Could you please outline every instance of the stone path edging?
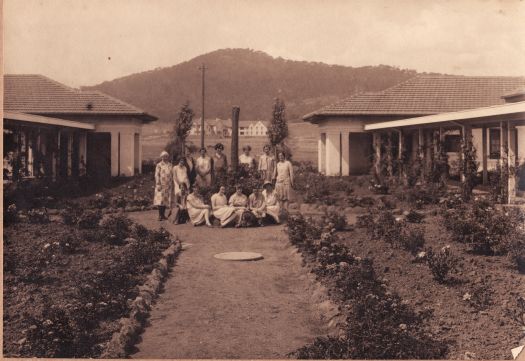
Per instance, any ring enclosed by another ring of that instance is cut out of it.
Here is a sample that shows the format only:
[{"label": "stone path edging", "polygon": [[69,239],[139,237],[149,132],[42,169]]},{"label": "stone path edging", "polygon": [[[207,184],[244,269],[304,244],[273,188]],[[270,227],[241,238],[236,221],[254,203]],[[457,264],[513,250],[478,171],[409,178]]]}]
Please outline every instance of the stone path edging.
[{"label": "stone path edging", "polygon": [[140,333],[143,331],[145,323],[151,309],[153,300],[158,296],[161,286],[176,258],[182,249],[181,243],[177,238],[167,249],[163,251],[162,256],[159,261],[155,264],[153,271],[148,275],[144,284],[138,287],[139,291],[139,295],[131,302],[130,307],[131,311],[129,317],[120,319],[120,330],[114,333],[111,339],[106,346],[100,358],[126,358],[130,349],[135,343]]}]

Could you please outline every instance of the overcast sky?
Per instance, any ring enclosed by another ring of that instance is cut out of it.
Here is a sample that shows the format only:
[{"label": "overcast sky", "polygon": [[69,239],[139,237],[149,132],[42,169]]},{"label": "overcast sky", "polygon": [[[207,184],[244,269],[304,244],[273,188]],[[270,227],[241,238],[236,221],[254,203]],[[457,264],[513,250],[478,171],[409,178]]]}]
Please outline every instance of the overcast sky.
[{"label": "overcast sky", "polygon": [[9,73],[40,73],[71,86],[91,85],[133,73],[174,65],[210,51],[222,48],[250,48],[288,59],[314,61],[352,66],[385,64],[423,71],[470,75],[525,75],[525,1],[515,0],[431,0],[327,0],[246,0],[4,0],[4,72]]}]

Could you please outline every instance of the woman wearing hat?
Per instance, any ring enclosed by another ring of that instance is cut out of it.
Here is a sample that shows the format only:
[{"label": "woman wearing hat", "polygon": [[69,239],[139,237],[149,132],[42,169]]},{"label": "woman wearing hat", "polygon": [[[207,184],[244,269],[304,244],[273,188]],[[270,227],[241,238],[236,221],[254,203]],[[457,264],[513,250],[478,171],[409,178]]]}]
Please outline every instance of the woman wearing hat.
[{"label": "woman wearing hat", "polygon": [[218,178],[220,179],[222,178],[221,176],[225,174],[228,168],[227,159],[226,155],[223,153],[224,147],[225,146],[221,143],[217,143],[214,148],[215,148],[215,153],[213,157],[213,172],[215,180]]},{"label": "woman wearing hat", "polygon": [[165,213],[166,207],[171,207],[171,201],[173,189],[173,185],[172,166],[168,160],[170,155],[164,150],[160,155],[161,161],[156,165],[155,176],[155,182],[154,205],[158,207],[159,217],[159,221],[166,219]]},{"label": "woman wearing hat", "polygon": [[207,187],[211,186],[211,180],[212,162],[210,158],[205,154],[207,153],[206,148],[200,148],[200,157],[198,157],[196,161],[195,168],[197,174],[195,182],[199,187]]},{"label": "woman wearing hat", "polygon": [[275,190],[274,189],[272,182],[266,181],[263,186],[264,189],[262,193],[265,203],[265,211],[268,216],[277,223],[280,223],[279,215],[280,213],[280,206],[279,199]]}]

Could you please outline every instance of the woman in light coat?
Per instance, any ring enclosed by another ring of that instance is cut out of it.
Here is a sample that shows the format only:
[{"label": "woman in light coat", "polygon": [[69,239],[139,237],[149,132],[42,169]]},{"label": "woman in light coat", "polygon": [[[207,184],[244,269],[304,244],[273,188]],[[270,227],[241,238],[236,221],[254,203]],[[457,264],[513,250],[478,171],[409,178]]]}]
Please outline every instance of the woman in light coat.
[{"label": "woman in light coat", "polygon": [[236,208],[228,205],[228,201],[225,192],[225,187],[221,186],[218,192],[211,197],[211,201],[213,216],[219,220],[221,227],[225,227],[233,222],[237,219]]},{"label": "woman in light coat", "polygon": [[173,187],[172,164],[168,161],[169,155],[165,150],[160,154],[161,161],[157,164],[155,172],[155,182],[154,205],[158,207],[159,217],[159,221],[167,219],[165,215],[166,207],[171,207]]}]

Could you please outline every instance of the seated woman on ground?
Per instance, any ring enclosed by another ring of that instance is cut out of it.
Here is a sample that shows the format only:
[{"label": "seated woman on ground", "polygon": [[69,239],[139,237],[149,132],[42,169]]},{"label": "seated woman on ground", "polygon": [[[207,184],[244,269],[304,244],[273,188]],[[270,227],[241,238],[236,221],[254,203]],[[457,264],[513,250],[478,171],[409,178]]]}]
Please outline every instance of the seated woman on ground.
[{"label": "seated woman on ground", "polygon": [[198,192],[198,187],[194,185],[194,187],[190,194],[188,195],[186,204],[189,216],[191,221],[194,226],[200,225],[204,223],[209,227],[213,227],[210,221],[210,211],[211,207],[205,204],[202,199]]},{"label": "seated woman on ground", "polygon": [[269,218],[279,225],[280,221],[279,217],[280,211],[280,205],[278,197],[271,182],[265,182],[263,186],[264,189],[262,193],[265,201],[266,211],[267,218]]},{"label": "seated woman on ground", "polygon": [[259,226],[264,226],[264,219],[266,216],[266,207],[265,200],[259,188],[254,188],[253,193],[249,196],[248,203],[248,207],[252,214],[255,218],[256,222]]},{"label": "seated woman on ground", "polygon": [[174,197],[174,201],[172,209],[173,209],[173,224],[184,224],[189,218],[187,207],[188,188],[185,183],[181,183],[178,193],[175,193]]},{"label": "seated woman on ground", "polygon": [[236,212],[236,208],[228,205],[228,201],[225,194],[225,187],[221,186],[218,192],[212,195],[211,200],[211,204],[214,217],[218,219],[221,227],[225,227],[230,224],[231,224],[237,220],[238,216]]},{"label": "seated woman on ground", "polygon": [[243,215],[247,210],[248,202],[248,198],[243,194],[242,190],[242,186],[236,184],[236,193],[232,194],[229,200],[229,205],[235,208],[235,212],[237,216],[238,221],[235,227],[239,227],[243,226]]}]

